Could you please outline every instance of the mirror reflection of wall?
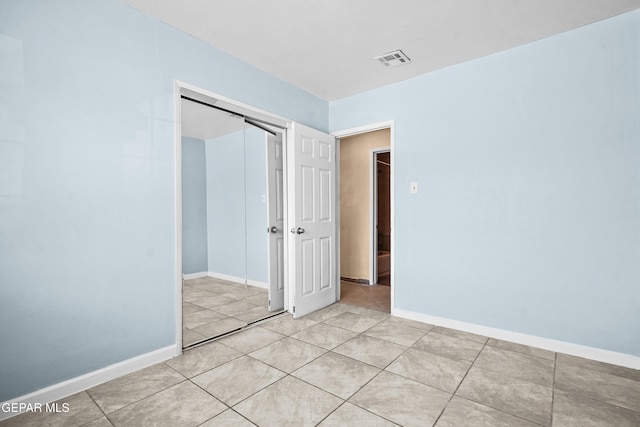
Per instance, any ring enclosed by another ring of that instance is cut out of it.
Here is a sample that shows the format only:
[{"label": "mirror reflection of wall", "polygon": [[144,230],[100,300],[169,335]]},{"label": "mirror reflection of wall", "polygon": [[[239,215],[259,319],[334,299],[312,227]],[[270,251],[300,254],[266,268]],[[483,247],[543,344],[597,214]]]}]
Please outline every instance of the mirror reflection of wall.
[{"label": "mirror reflection of wall", "polygon": [[[245,326],[246,296],[244,261],[231,266],[233,275],[227,274],[233,281],[209,276],[215,269],[210,260],[220,253],[220,230],[229,231],[225,244],[226,250],[243,259],[245,251],[244,196],[244,143],[242,139],[226,152],[220,151],[217,156],[212,151],[223,149],[210,141],[231,134],[243,134],[245,125],[242,119],[187,100],[182,100],[182,244],[183,284],[183,348]],[[220,182],[213,180],[216,170],[223,174],[225,170],[240,171],[240,176]],[[224,197],[227,203],[225,209],[217,208],[218,216],[212,221],[212,199]],[[223,227],[218,222],[224,213],[231,213]],[[221,184],[225,185],[227,195],[217,194]],[[216,156],[219,161],[211,162]]]},{"label": "mirror reflection of wall", "polygon": [[207,219],[206,214],[206,174],[205,141],[197,138],[182,137],[182,188],[183,208],[182,212],[183,220],[183,273],[192,274],[208,271]]},{"label": "mirror reflection of wall", "polygon": [[[240,132],[235,132],[206,141],[207,181],[208,240],[209,244],[208,263],[210,275],[217,278],[246,283],[246,311],[243,316],[243,321],[252,322],[269,315],[267,290],[268,284],[268,237],[267,233],[265,132],[250,126]],[[238,195],[230,184],[234,182],[244,182],[244,189]],[[243,160],[243,167],[235,167]],[[242,236],[243,241],[239,242],[238,236]],[[226,164],[226,158],[233,160]]]},{"label": "mirror reflection of wall", "polygon": [[268,307],[269,263],[267,224],[267,211],[266,132],[245,123],[241,117],[188,101],[182,100],[182,229],[183,275],[183,348],[243,327],[250,323],[271,315]]}]

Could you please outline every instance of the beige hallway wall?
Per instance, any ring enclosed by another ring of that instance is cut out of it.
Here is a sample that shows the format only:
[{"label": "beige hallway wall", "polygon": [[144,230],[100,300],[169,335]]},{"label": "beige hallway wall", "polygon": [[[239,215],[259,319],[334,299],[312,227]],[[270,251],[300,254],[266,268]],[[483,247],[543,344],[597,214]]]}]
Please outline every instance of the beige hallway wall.
[{"label": "beige hallway wall", "polygon": [[370,279],[370,241],[372,230],[370,215],[370,181],[372,149],[389,148],[390,140],[390,129],[384,129],[376,131],[344,138],[340,142],[340,250],[340,276],[352,279]]}]

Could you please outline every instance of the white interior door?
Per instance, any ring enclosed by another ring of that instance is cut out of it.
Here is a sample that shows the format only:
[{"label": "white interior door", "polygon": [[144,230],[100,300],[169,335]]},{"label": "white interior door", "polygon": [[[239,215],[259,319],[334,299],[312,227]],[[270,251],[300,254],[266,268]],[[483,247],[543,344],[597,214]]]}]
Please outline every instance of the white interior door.
[{"label": "white interior door", "polygon": [[267,207],[269,242],[268,254],[269,258],[268,268],[269,272],[269,311],[276,311],[284,308],[284,231],[283,174],[283,151],[282,134],[273,135],[267,134],[267,140]]},{"label": "white interior door", "polygon": [[290,270],[294,285],[293,313],[294,319],[334,303],[337,297],[337,259],[336,178],[336,145],[334,137],[306,126],[294,123],[289,134],[288,147],[290,170],[294,172],[289,177],[289,194],[294,196],[288,205],[290,210],[289,223],[291,227],[289,236],[292,253]]}]

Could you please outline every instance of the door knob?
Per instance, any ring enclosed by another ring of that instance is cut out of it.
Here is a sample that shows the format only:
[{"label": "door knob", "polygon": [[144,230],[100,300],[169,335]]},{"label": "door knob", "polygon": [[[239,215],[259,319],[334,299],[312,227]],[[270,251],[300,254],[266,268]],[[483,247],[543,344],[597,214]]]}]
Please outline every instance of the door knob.
[{"label": "door knob", "polygon": [[277,227],[276,226],[272,226],[269,230],[268,228],[268,232],[275,234],[276,233],[279,231]]},{"label": "door knob", "polygon": [[302,234],[306,231],[303,228],[299,227],[295,228],[290,229],[291,233],[299,234]]}]

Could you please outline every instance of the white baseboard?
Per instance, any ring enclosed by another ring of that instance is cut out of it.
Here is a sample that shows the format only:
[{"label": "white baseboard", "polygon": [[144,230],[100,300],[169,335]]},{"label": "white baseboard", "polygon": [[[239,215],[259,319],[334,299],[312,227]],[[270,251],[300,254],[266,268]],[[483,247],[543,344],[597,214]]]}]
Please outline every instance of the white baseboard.
[{"label": "white baseboard", "polygon": [[418,313],[395,308],[392,313],[394,316],[472,333],[488,337],[562,353],[634,369],[640,369],[640,357],[566,342],[489,327]]},{"label": "white baseboard", "polygon": [[[216,278],[233,282],[241,284],[245,284],[245,277],[240,277],[214,272],[209,272],[206,274],[210,277]],[[268,283],[247,279],[246,282],[249,285],[258,287],[268,289]]]},{"label": "white baseboard", "polygon": [[[0,408],[6,403],[18,403],[32,404],[37,403],[46,404],[61,399],[111,380],[147,367],[164,361],[176,356],[177,347],[174,344],[154,351],[134,357],[77,377],[62,382],[7,401],[0,404]],[[10,412],[5,412],[0,409],[0,421],[18,415],[18,413]]]},{"label": "white baseboard", "polygon": [[229,281],[236,283],[244,284],[245,282],[245,278],[243,277],[234,276],[221,273],[213,272],[209,272],[206,274],[210,277],[216,278]]},{"label": "white baseboard", "polygon": [[256,281],[248,279],[247,282],[248,285],[266,289],[269,289],[268,283],[264,282]]},{"label": "white baseboard", "polygon": [[183,279],[185,280],[189,280],[201,278],[206,277],[208,276],[208,272],[204,271],[206,272],[199,272],[195,273],[183,274]]}]

